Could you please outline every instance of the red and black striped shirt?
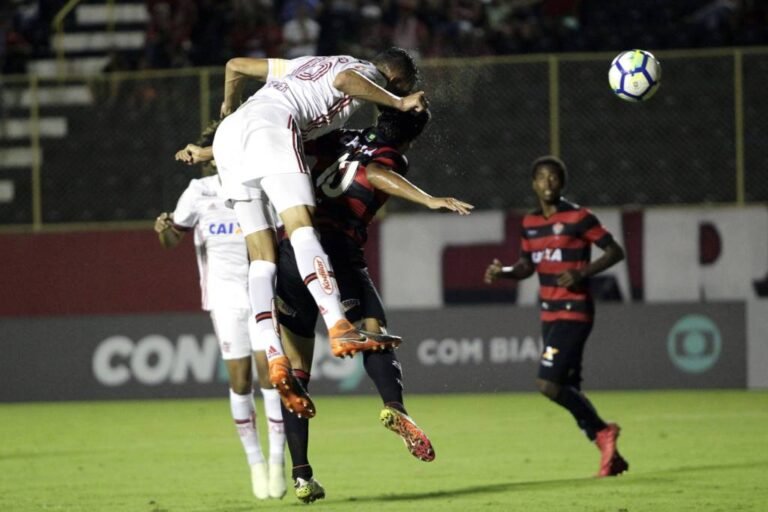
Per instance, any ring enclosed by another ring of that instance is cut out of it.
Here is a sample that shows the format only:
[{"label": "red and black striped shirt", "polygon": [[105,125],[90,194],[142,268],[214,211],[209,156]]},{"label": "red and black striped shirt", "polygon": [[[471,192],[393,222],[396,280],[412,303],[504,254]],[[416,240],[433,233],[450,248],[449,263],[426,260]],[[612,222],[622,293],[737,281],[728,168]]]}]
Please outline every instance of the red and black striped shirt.
[{"label": "red and black striped shirt", "polygon": [[317,157],[317,163],[313,166],[312,173],[315,184],[317,207],[314,219],[317,229],[322,232],[342,232],[362,248],[367,239],[368,233],[367,228],[378,211],[391,196],[374,188],[367,179],[366,166],[375,162],[404,176],[408,169],[408,162],[405,156],[391,147],[368,142],[365,132],[354,130],[342,130],[317,139],[316,144],[310,146],[307,152]]},{"label": "red and black striped shirt", "polygon": [[539,298],[542,321],[570,320],[592,322],[594,307],[587,280],[574,287],[568,288],[557,285],[558,276],[568,270],[585,268],[591,262],[591,245],[594,244],[603,249],[613,241],[613,236],[600,223],[597,218],[590,210],[561,199],[554,214],[546,218],[540,209],[524,216],[522,226],[522,234],[521,257],[530,260],[534,265],[539,278],[540,286]]}]

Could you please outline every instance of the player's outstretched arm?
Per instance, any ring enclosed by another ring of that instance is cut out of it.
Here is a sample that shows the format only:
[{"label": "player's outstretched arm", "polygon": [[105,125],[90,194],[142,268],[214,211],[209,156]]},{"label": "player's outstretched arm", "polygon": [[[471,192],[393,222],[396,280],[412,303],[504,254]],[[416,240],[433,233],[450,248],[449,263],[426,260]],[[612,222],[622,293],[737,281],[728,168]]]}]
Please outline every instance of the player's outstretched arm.
[{"label": "player's outstretched arm", "polygon": [[406,112],[411,110],[420,112],[429,108],[424,91],[419,91],[404,97],[400,97],[389,92],[375,83],[354,70],[346,70],[341,72],[335,77],[333,85],[336,89],[353,98]]},{"label": "player's outstretched arm", "polygon": [[535,269],[532,262],[525,258],[520,258],[514,265],[504,266],[499,259],[494,259],[487,268],[484,276],[484,280],[487,284],[491,284],[500,278],[520,280],[528,278],[533,274]]},{"label": "player's outstretched arm", "polygon": [[176,229],[173,224],[173,215],[167,212],[163,212],[157,217],[154,225],[154,229],[158,236],[160,243],[164,248],[169,249],[177,246],[183,237],[184,233]]},{"label": "player's outstretched arm", "polygon": [[193,165],[198,163],[207,162],[213,159],[213,153],[212,146],[201,147],[193,144],[187,144],[184,148],[176,152],[175,156],[175,160],[183,162],[189,165]]},{"label": "player's outstretched arm", "polygon": [[266,81],[269,73],[269,59],[239,57],[228,60],[225,69],[224,100],[221,107],[221,116],[222,118],[230,114],[240,105],[242,92],[245,82],[249,78],[254,78],[259,80]]},{"label": "player's outstretched arm", "polygon": [[399,197],[408,201],[425,206],[431,209],[447,209],[467,216],[475,206],[451,197],[434,197],[419,188],[399,174],[388,168],[376,163],[366,165],[366,176],[373,187],[395,197]]}]

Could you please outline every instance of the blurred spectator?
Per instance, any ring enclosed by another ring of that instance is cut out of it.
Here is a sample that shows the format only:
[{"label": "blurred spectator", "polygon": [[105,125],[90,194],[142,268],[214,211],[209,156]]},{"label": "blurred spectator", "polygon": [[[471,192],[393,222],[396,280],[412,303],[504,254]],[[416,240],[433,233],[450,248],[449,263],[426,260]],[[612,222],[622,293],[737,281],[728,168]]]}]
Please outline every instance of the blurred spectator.
[{"label": "blurred spectator", "polygon": [[199,66],[212,65],[218,65],[226,60],[231,56],[229,51],[227,35],[231,28],[231,7],[227,4],[218,0],[198,0],[198,13],[197,20],[191,31],[191,46],[190,57],[193,65]]},{"label": "blurred spectator", "polygon": [[419,4],[418,0],[397,0],[396,17],[392,31],[392,45],[408,50],[411,55],[417,59],[423,56],[429,45],[430,39],[429,28],[419,17],[417,10]]},{"label": "blurred spectator", "polygon": [[19,31],[15,30],[11,24],[6,20],[0,20],[0,34],[2,34],[2,52],[0,52],[2,59],[2,70],[3,74],[18,74],[26,72],[26,63],[32,55],[32,47]]},{"label": "blurred spectator", "polygon": [[321,6],[320,0],[286,0],[282,2],[282,7],[280,11],[279,23],[284,24],[298,17],[302,13],[314,19],[318,16]]},{"label": "blurred spectator", "polygon": [[358,47],[352,45],[348,46],[350,54],[364,58],[370,59],[382,48],[386,48],[392,46],[391,39],[391,29],[384,21],[383,17],[384,15],[382,7],[387,2],[378,2],[371,0],[363,0],[360,9],[360,17],[358,22],[359,36],[357,39]]},{"label": "blurred spectator", "polygon": [[281,56],[280,49],[282,42],[282,28],[275,20],[273,8],[265,3],[244,1],[235,3],[238,9],[234,14],[235,23],[230,32],[230,38],[231,54],[235,56],[243,56],[259,58]]},{"label": "blurred spectator", "polygon": [[283,50],[283,56],[290,59],[302,56],[311,55],[316,55],[317,49],[317,44],[320,33],[320,24],[309,15],[315,13],[307,3],[301,2],[296,7],[295,16],[285,23],[282,28]]},{"label": "blurred spectator", "polygon": [[738,9],[740,3],[736,0],[714,0],[699,8],[688,17],[688,21],[701,27],[708,31],[719,31],[725,28],[729,28],[731,19]]},{"label": "blurred spectator", "polygon": [[[317,46],[317,55],[351,54],[350,48],[358,48],[359,26],[359,12],[357,0],[323,0],[318,15],[321,30]],[[381,47],[374,52],[379,53]]]},{"label": "blurred spectator", "polygon": [[183,67],[191,64],[189,56],[192,47],[191,36],[192,30],[197,18],[197,4],[195,0],[146,0],[150,19],[147,27],[146,42],[146,58],[148,67],[153,68]]},{"label": "blurred spectator", "polygon": [[[653,49],[768,44],[768,0],[688,0],[640,2],[629,0],[417,0],[144,0],[149,14],[142,67],[158,68],[221,64],[232,56],[285,57],[313,54],[321,55],[350,54],[366,58],[393,44],[422,57],[450,57],[547,52],[616,50],[631,46]],[[52,56],[50,22],[67,0],[5,0],[0,3],[0,67],[3,73],[25,73],[28,60]],[[77,28],[75,15],[65,19],[67,32]]]}]

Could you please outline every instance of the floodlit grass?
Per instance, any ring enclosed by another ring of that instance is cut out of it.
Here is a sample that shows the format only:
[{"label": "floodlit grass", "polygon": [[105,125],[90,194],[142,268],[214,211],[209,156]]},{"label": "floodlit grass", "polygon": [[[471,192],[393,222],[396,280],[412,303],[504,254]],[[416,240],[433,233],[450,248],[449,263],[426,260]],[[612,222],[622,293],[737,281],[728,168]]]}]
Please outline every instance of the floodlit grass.
[{"label": "floodlit grass", "polygon": [[[308,507],[337,511],[498,511],[553,512],[765,511],[768,504],[768,392],[703,391],[699,392],[594,392],[589,395],[605,418],[618,421],[624,429],[618,445],[632,467],[622,477],[600,480],[592,478],[598,466],[598,449],[588,443],[565,411],[535,394],[459,395],[411,395],[408,399],[409,412],[431,436],[438,456],[433,463],[423,463],[409,456],[399,439],[377,423],[379,408],[377,397],[315,397],[319,415],[311,421],[310,453],[316,477],[326,487],[327,498]],[[221,399],[137,401],[0,405],[0,511],[237,512],[303,507],[290,492],[283,500],[260,502],[250,495],[248,468],[229,415],[229,405],[224,392]]]}]

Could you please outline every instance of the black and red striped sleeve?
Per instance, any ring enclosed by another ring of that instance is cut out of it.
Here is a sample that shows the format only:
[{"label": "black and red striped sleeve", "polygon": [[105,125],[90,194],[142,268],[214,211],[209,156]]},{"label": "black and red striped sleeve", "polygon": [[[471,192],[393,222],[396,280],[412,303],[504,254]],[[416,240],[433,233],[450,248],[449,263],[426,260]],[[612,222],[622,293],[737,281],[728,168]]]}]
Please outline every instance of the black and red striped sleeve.
[{"label": "black and red striped sleeve", "polygon": [[612,234],[603,226],[595,215],[589,209],[584,209],[584,216],[579,222],[579,226],[582,233],[582,237],[586,240],[596,245],[602,249],[606,247],[614,240]]}]

